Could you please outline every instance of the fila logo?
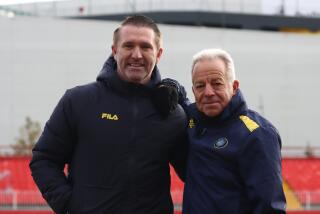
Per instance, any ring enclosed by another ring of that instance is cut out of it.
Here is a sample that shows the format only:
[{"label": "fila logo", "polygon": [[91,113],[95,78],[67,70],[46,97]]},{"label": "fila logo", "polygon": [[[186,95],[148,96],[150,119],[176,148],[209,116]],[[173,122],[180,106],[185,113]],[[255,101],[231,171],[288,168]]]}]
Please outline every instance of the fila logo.
[{"label": "fila logo", "polygon": [[113,115],[109,113],[102,113],[101,115],[101,119],[114,120],[119,120],[119,117],[115,114]]}]

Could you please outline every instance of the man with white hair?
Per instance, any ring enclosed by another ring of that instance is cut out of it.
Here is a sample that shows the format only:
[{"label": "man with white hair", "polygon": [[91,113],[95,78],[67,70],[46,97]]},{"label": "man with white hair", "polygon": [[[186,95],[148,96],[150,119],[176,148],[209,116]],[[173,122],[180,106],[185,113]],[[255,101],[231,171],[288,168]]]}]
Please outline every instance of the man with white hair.
[{"label": "man with white hair", "polygon": [[282,186],[281,163],[281,140],[278,132],[272,124],[256,112],[248,109],[246,102],[239,88],[239,82],[235,77],[234,63],[231,57],[226,51],[218,49],[209,49],[198,52],[193,58],[192,73],[193,91],[196,103],[186,106],[189,118],[189,126],[188,133],[190,142],[183,205],[183,214],[264,214],[285,213],[286,202]]}]

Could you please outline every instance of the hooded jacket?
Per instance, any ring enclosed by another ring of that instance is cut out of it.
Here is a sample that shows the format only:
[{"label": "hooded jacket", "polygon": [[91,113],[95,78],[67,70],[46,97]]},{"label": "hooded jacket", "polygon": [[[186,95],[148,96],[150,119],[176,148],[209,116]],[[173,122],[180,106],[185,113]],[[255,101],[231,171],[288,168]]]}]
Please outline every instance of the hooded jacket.
[{"label": "hooded jacket", "polygon": [[[151,80],[146,86],[122,81],[116,71],[116,63],[112,55],[107,61],[98,77],[96,82],[67,90],[59,102],[47,123],[41,136],[33,150],[33,155],[30,165],[32,175],[44,198],[56,213],[87,214],[132,214],[136,213],[157,214],[173,213],[173,207],[170,192],[170,178],[169,164],[170,162],[181,176],[184,167],[186,127],[187,123],[185,114],[179,105],[167,118],[160,117],[152,102],[152,91],[160,80],[160,76],[157,67],[153,70]],[[68,170],[65,176],[64,167],[68,163]]]},{"label": "hooded jacket", "polygon": [[281,165],[281,140],[277,130],[273,125],[257,113],[248,109],[245,101],[239,89],[222,113],[216,117],[208,117],[197,110],[195,104],[188,106],[188,113],[190,117],[188,133],[190,141],[189,154],[187,165],[187,175],[186,179],[183,203],[183,214],[281,214],[285,213],[286,202],[282,186]]}]

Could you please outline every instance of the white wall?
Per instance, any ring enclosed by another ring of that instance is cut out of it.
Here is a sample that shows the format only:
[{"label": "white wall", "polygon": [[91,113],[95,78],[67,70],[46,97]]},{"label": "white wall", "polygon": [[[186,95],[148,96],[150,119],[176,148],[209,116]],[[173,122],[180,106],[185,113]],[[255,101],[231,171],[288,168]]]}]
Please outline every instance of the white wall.
[{"label": "white wall", "polygon": [[[320,121],[319,100],[317,85],[320,74],[320,48],[320,35],[278,33],[241,30],[220,29],[197,27],[184,27],[159,25],[164,35],[164,54],[159,65],[163,77],[170,77],[178,79],[186,88],[190,97],[193,97],[191,90],[190,68],[192,55],[203,48],[218,47],[223,48],[230,52],[235,60],[237,76],[240,81],[240,87],[243,91],[250,107],[262,113],[279,128],[282,137],[284,146],[293,145],[305,145],[308,140],[313,146],[319,143],[320,135],[318,121]],[[11,144],[18,135],[18,129],[24,122],[26,116],[41,122],[42,126],[49,117],[54,107],[66,89],[78,85],[94,81],[110,51],[113,30],[117,27],[117,22],[88,21],[26,18],[2,19],[0,21],[0,120],[0,144]]]}]

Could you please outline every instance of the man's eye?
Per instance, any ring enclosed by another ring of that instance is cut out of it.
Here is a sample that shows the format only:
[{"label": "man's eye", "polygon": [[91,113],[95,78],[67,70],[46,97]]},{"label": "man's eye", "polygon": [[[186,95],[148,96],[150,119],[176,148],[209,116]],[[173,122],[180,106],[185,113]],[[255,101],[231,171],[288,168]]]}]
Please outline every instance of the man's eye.
[{"label": "man's eye", "polygon": [[145,50],[146,50],[153,48],[149,45],[142,45],[141,48]]},{"label": "man's eye", "polygon": [[205,85],[201,84],[196,84],[195,87],[196,89],[200,89],[205,87]]},{"label": "man's eye", "polygon": [[224,85],[222,82],[214,82],[213,84],[212,82],[212,87],[217,90],[222,89]]},{"label": "man's eye", "polygon": [[128,48],[132,48],[134,46],[132,44],[128,43],[127,43],[123,45],[123,47]]}]

